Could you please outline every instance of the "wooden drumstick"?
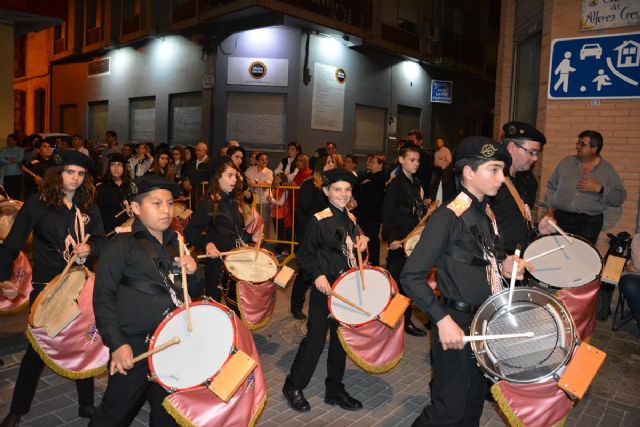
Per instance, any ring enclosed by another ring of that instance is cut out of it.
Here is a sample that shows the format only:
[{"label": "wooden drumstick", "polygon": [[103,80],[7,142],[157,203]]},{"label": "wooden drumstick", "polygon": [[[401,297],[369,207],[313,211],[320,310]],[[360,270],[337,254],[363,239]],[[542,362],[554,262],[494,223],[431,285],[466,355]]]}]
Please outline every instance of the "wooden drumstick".
[{"label": "wooden drumstick", "polygon": [[526,262],[530,262],[537,259],[550,254],[557,251],[561,250],[565,248],[565,244],[541,253],[526,259],[525,260]]},{"label": "wooden drumstick", "polygon": [[555,222],[551,221],[547,222],[560,234],[570,243],[568,244],[573,244],[573,239],[566,234]]},{"label": "wooden drumstick", "polygon": [[41,178],[40,176],[34,173],[34,172],[27,168],[23,166],[20,166],[21,170],[24,172],[25,172],[30,175],[35,179],[36,178]]},{"label": "wooden drumstick", "polygon": [[[183,298],[186,312],[187,322],[187,328],[190,333],[193,330],[191,318],[190,305],[187,284],[187,279],[186,266],[183,265],[181,268],[181,273],[183,294]],[[178,233],[179,251],[180,257],[185,256],[185,250],[184,239],[182,234]]]},{"label": "wooden drumstick", "polygon": [[[60,276],[61,278],[65,276],[77,258],[78,257],[77,253],[74,253],[70,259],[62,272]],[[90,237],[90,234],[87,233],[84,238],[81,242],[81,244],[86,244]]]},{"label": "wooden drumstick", "polygon": [[371,313],[370,313],[366,310],[358,305],[352,302],[348,299],[346,297],[342,296],[341,295],[331,291],[327,294],[334,297],[348,305],[369,316],[371,316]]},{"label": "wooden drumstick", "polygon": [[432,201],[429,207],[427,212],[416,226],[405,238],[400,241],[403,245],[407,241],[413,232],[414,231],[418,228],[424,225],[428,219],[435,210],[439,205],[439,201],[437,200],[433,200],[435,201]]},{"label": "wooden drumstick", "polygon": [[[255,249],[250,247],[245,248],[247,249],[243,249],[239,250],[237,249],[229,251],[221,252],[220,253],[220,257],[228,256],[229,255],[241,253],[246,252],[255,252]],[[200,255],[197,255],[197,259],[201,259],[214,258],[214,257],[204,254]]]},{"label": "wooden drumstick", "polygon": [[151,350],[145,352],[133,358],[133,362],[134,364],[140,361],[145,359],[154,354],[164,350],[169,347],[180,343],[180,337],[175,337],[170,340],[159,345]]},{"label": "wooden drumstick", "polygon": [[262,242],[263,236],[264,225],[263,223],[260,227],[259,235],[257,243],[255,247],[255,252],[254,261],[257,261],[258,254],[260,250],[260,247]]},{"label": "wooden drumstick", "polygon": [[520,249],[516,249],[514,254],[515,256],[512,269],[511,276],[509,291],[508,297],[507,310],[511,309],[513,295],[515,288],[515,283],[517,275],[518,265],[518,261],[520,254]]},{"label": "wooden drumstick", "polygon": [[364,266],[362,258],[362,252],[359,245],[360,241],[360,236],[356,236],[356,242],[357,258],[360,275],[361,285],[363,291],[367,290],[366,289],[365,287],[364,272]]},{"label": "wooden drumstick", "polygon": [[521,333],[505,334],[485,335],[481,335],[463,336],[463,342],[465,343],[473,341],[496,340],[499,339],[524,338],[531,338],[535,336],[534,332],[529,332]]}]

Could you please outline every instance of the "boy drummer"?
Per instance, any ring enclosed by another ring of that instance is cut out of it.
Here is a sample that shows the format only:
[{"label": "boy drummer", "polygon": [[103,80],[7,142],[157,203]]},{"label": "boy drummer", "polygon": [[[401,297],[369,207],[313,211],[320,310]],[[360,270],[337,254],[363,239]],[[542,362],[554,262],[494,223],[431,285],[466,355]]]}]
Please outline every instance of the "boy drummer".
[{"label": "boy drummer", "polygon": [[[502,290],[501,272],[510,278],[515,256],[504,258],[495,218],[487,203],[488,197],[496,194],[504,181],[503,169],[511,164],[510,155],[503,146],[486,137],[475,136],[464,139],[455,152],[455,167],[460,175],[461,190],[453,201],[435,211],[423,230],[420,240],[403,268],[400,280],[409,297],[428,315],[435,326],[431,345],[433,374],[430,403],[414,422],[412,426],[453,425],[478,425],[482,413],[486,386],[486,381],[474,361],[470,346],[465,346],[463,336],[468,333],[475,311],[492,294]],[[425,279],[435,264],[438,268],[437,281],[442,298],[436,298],[430,288],[425,285]],[[526,263],[519,261],[517,275],[521,276]]]},{"label": "boy drummer", "polygon": [[181,303],[178,299],[181,294],[178,273],[174,286],[172,273],[179,272],[179,267],[186,267],[190,291],[202,290],[201,277],[196,274],[197,262],[188,254],[179,257],[179,246],[176,232],[169,228],[173,215],[173,198],[181,193],[179,186],[163,177],[155,175],[145,175],[136,179],[131,192],[131,208],[136,216],[131,233],[124,233],[117,236],[106,245],[99,261],[94,291],[94,308],[97,326],[103,341],[111,350],[110,377],[103,399],[90,425],[95,426],[130,425],[147,396],[151,407],[150,426],[166,426],[177,425],[173,419],[162,407],[162,401],[168,393],[157,384],[148,382],[149,369],[145,360],[133,365],[132,358],[147,349],[146,337],[153,333],[165,314]]},{"label": "boy drummer", "polygon": [[331,285],[343,271],[356,266],[354,255],[357,246],[364,251],[367,245],[368,239],[362,235],[356,244],[356,237],[361,234],[354,217],[346,208],[352,194],[352,188],[357,178],[345,169],[333,169],[323,173],[323,191],[329,201],[329,207],[317,213],[309,220],[297,259],[303,275],[316,286],[311,289],[307,327],[309,331],[301,343],[283,389],[283,393],[289,404],[296,411],[305,412],[310,410],[310,406],[303,394],[303,390],[311,380],[324,346],[327,329],[331,330],[327,366],[325,402],[331,405],[338,405],[345,410],[356,410],[362,408],[362,403],[350,396],[346,391],[342,382],[345,370],[346,354],[339,340],[337,332],[337,322],[329,317],[327,297],[331,290]]}]

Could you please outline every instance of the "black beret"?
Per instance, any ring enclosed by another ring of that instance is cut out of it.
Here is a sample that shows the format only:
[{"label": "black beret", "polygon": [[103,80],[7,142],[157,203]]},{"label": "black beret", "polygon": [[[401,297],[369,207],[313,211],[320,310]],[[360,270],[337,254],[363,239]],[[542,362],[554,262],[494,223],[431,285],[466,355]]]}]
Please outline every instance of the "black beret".
[{"label": "black beret", "polygon": [[485,161],[496,160],[505,162],[505,167],[510,167],[511,163],[511,156],[504,146],[498,143],[489,137],[479,136],[473,136],[463,139],[458,145],[454,154],[455,162],[460,160],[469,158],[485,160]]},{"label": "black beret", "polygon": [[109,154],[109,163],[111,163],[118,162],[123,164],[124,165],[125,165],[129,162],[125,156],[118,152],[114,152],[114,153]]},{"label": "black beret", "polygon": [[164,189],[169,191],[176,197],[181,194],[180,186],[176,183],[162,176],[153,174],[148,174],[135,178],[135,180],[132,184],[129,193],[129,198],[132,199],[142,194],[158,189]]},{"label": "black beret", "polygon": [[53,155],[53,163],[57,165],[77,165],[89,171],[92,167],[92,163],[90,158],[84,154],[78,151],[74,150],[64,150],[60,152]]},{"label": "black beret", "polygon": [[511,121],[503,125],[504,138],[508,138],[517,139],[537,141],[542,145],[546,144],[546,139],[544,135],[538,130],[534,127],[527,123],[515,121]]},{"label": "black beret", "polygon": [[323,182],[323,186],[329,186],[334,183],[340,181],[344,181],[349,183],[354,187],[357,181],[357,177],[353,173],[342,168],[336,168],[323,172],[322,176]]}]

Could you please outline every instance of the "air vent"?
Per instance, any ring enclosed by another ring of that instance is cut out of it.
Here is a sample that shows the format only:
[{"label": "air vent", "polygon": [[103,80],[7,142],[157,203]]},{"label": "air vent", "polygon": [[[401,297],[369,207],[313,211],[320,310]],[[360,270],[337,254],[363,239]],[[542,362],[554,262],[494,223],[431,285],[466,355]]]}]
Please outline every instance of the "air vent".
[{"label": "air vent", "polygon": [[108,58],[103,58],[98,60],[92,61],[88,63],[88,76],[97,76],[101,75],[110,74],[110,58],[106,57]]}]

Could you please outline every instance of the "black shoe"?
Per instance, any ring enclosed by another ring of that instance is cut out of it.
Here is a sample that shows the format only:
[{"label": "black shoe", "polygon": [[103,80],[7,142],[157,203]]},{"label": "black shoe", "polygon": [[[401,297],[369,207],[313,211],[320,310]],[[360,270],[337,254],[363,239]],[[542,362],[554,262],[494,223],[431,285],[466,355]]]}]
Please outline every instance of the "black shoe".
[{"label": "black shoe", "polygon": [[84,418],[91,419],[95,413],[96,409],[93,405],[81,405],[83,406],[79,406],[78,412],[78,416],[82,418]]},{"label": "black shoe", "polygon": [[405,332],[413,336],[424,336],[428,333],[426,331],[415,326],[412,322],[409,322],[405,324]]},{"label": "black shoe", "polygon": [[5,418],[0,425],[0,427],[14,427],[18,425],[20,421],[20,416],[10,413],[5,417]]},{"label": "black shoe", "polygon": [[342,392],[336,395],[326,395],[324,400],[326,404],[333,405],[339,405],[342,409],[354,411],[362,408],[363,406],[361,402],[351,397],[346,391],[342,391]]},{"label": "black shoe", "polygon": [[290,388],[285,386],[282,391],[290,407],[296,411],[301,412],[306,412],[310,410],[310,404],[305,398],[303,394],[302,390],[298,390]]},{"label": "black shoe", "polygon": [[298,320],[303,320],[307,319],[307,316],[299,309],[292,309],[291,311],[294,318]]}]

